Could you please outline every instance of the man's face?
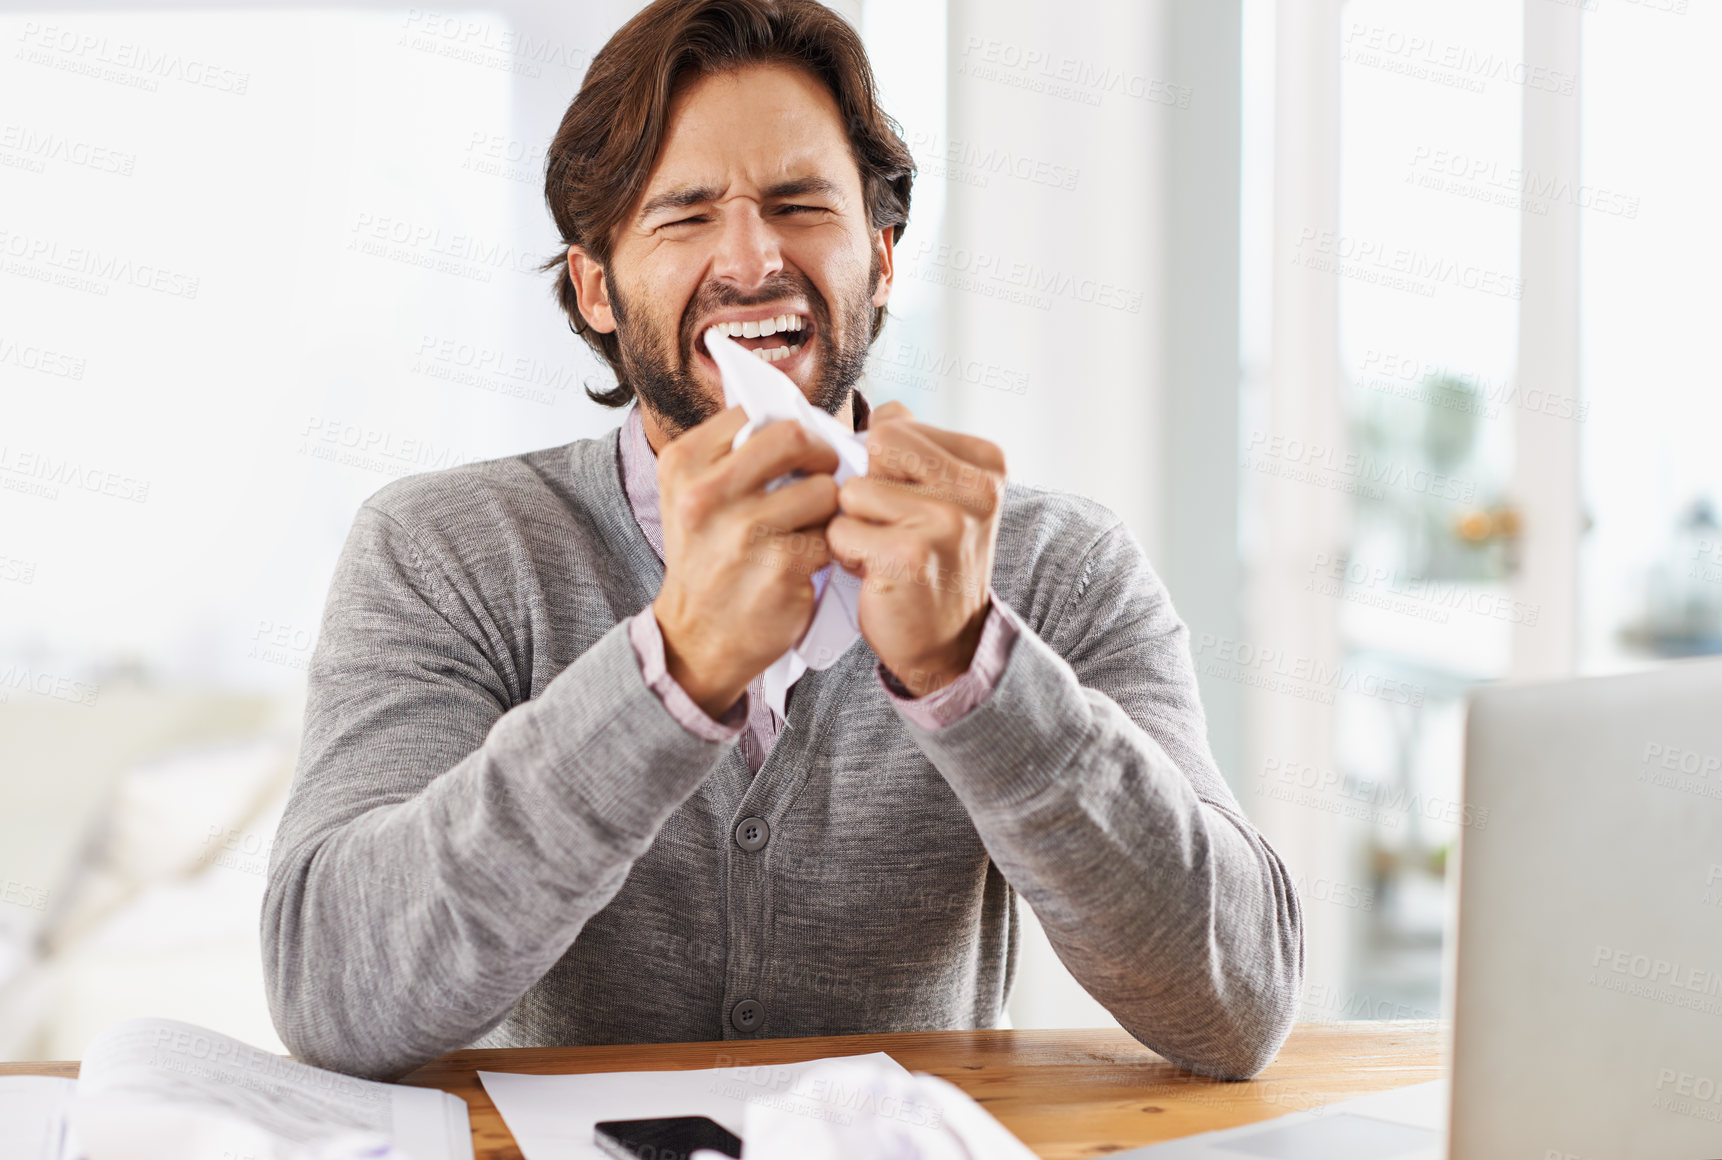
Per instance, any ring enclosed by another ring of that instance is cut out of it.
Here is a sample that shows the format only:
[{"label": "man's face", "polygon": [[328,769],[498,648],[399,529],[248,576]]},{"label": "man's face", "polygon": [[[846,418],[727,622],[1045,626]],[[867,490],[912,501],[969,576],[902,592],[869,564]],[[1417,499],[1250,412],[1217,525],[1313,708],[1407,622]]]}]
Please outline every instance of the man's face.
[{"label": "man's face", "polygon": [[703,343],[704,331],[717,323],[775,331],[768,336],[732,335],[743,347],[764,351],[815,405],[835,414],[844,406],[865,362],[874,307],[887,302],[891,275],[890,230],[870,229],[859,176],[835,101],[822,83],[798,67],[759,65],[698,79],[676,95],[660,155],[638,207],[618,228],[608,272],[572,270],[586,317],[599,331],[617,330],[628,377],[671,437],[722,409],[721,378]]}]

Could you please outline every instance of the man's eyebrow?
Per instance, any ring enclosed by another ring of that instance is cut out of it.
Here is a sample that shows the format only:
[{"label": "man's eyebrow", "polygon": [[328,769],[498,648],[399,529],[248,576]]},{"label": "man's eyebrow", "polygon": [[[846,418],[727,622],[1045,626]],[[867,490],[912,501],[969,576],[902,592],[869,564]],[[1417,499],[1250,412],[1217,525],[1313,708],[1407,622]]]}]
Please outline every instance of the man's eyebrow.
[{"label": "man's eyebrow", "polygon": [[820,176],[806,176],[785,181],[769,186],[764,191],[764,196],[768,199],[783,199],[818,194],[841,200],[841,189],[833,182]]},{"label": "man's eyebrow", "polygon": [[717,186],[679,186],[652,197],[643,204],[637,216],[641,221],[657,212],[668,209],[682,209],[716,200],[722,192]]},{"label": "man's eyebrow", "polygon": [[[723,192],[716,186],[708,185],[675,187],[645,201],[636,217],[642,221],[654,214],[666,210],[683,209],[717,200]],[[836,183],[820,176],[808,176],[786,180],[767,187],[762,194],[769,201],[817,194],[841,201],[842,191]]]}]

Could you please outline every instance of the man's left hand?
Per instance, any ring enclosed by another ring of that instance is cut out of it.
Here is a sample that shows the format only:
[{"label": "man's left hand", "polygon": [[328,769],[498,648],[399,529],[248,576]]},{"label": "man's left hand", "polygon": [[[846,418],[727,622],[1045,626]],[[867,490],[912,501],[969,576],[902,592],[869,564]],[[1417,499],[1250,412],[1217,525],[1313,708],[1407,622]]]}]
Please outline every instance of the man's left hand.
[{"label": "man's left hand", "polygon": [[867,433],[869,473],[848,479],[840,488],[839,511],[826,528],[833,558],[863,579],[859,613],[860,630],[886,668],[917,698],[943,688],[969,668],[989,610],[989,587],[1006,471],[1002,449],[986,440],[917,423],[906,406],[894,401],[873,410]]}]

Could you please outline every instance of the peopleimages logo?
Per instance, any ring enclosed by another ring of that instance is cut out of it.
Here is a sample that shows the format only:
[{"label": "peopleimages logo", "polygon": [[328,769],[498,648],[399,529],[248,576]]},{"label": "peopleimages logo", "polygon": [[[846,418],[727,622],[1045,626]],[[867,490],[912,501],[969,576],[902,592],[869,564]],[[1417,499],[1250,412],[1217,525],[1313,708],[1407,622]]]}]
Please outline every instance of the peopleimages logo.
[{"label": "peopleimages logo", "polygon": [[46,888],[38,887],[23,882],[8,879],[0,889],[0,902],[32,910],[45,911],[48,906],[50,894]]},{"label": "peopleimages logo", "polygon": [[1435,580],[1401,573],[1398,569],[1318,552],[1314,556],[1304,590],[1433,622],[1448,623],[1453,610],[1485,618],[1536,627],[1540,619],[1540,606],[1491,592],[1473,583]]},{"label": "peopleimages logo", "polygon": [[0,128],[0,164],[5,164],[4,155],[11,155],[29,163],[23,166],[35,172],[43,172],[48,161],[63,162],[72,166],[129,177],[133,175],[137,159],[135,154],[51,131],[44,131],[10,121]]},{"label": "peopleimages logo", "polygon": [[1706,753],[1666,742],[1648,742],[1634,776],[1636,782],[1664,789],[1670,789],[1713,800],[1722,800],[1722,755]]},{"label": "peopleimages logo", "polygon": [[1722,1104],[1722,1086],[1712,1077],[1663,1067],[1659,1072],[1656,1086],[1658,1091],[1671,1091],[1675,1094],[1704,1102]]},{"label": "peopleimages logo", "polygon": [[0,693],[19,690],[81,706],[94,707],[100,692],[100,686],[70,676],[36,671],[26,665],[13,664],[0,667]]},{"label": "peopleimages logo", "polygon": [[1345,276],[1431,298],[1439,284],[1517,301],[1522,298],[1523,280],[1515,275],[1380,240],[1306,227],[1301,229],[1290,264],[1318,272]]},{"label": "peopleimages logo", "polygon": [[211,63],[174,51],[159,51],[146,45],[27,20],[18,38],[22,46],[16,58],[110,81],[123,78],[134,87],[156,92],[162,79],[239,96],[246,94],[251,74]]},{"label": "peopleimages logo", "polygon": [[0,335],[0,364],[6,364],[52,377],[81,381],[85,375],[86,359],[36,345],[21,344],[17,341]]},{"label": "peopleimages logo", "polygon": [[[1497,419],[1503,407],[1515,408],[1528,413],[1582,422],[1588,417],[1588,401],[1556,392],[1486,378],[1470,371],[1433,361],[1370,348],[1365,352],[1359,386],[1431,406]],[[1462,389],[1441,389],[1445,383]]]},{"label": "peopleimages logo", "polygon": [[1398,829],[1403,819],[1413,814],[1432,821],[1485,830],[1490,810],[1444,796],[1415,792],[1401,783],[1348,777],[1331,768],[1321,768],[1302,762],[1274,757],[1266,760],[1255,794],[1369,822],[1387,829]]},{"label": "peopleimages logo", "polygon": [[1420,145],[1414,148],[1409,165],[1408,181],[1414,184],[1541,215],[1546,214],[1550,203],[1564,203],[1610,216],[1637,219],[1641,199],[1567,178],[1541,173],[1460,151]]},{"label": "peopleimages logo", "polygon": [[1068,191],[1075,190],[1080,174],[1080,169],[1018,152],[995,144],[983,145],[973,141],[947,138],[936,132],[921,131],[912,134],[908,143],[911,151],[931,174],[982,188],[987,186],[991,177],[999,176]]},{"label": "peopleimages logo", "polygon": [[1273,647],[1259,647],[1248,642],[1202,632],[1195,640],[1194,654],[1200,673],[1324,704],[1332,704],[1335,692],[1345,692],[1410,706],[1422,706],[1426,691],[1420,686],[1368,673],[1346,664],[1334,665]]},{"label": "peopleimages logo", "polygon": [[1343,36],[1342,58],[1347,61],[1474,92],[1483,92],[1490,80],[1570,97],[1577,91],[1577,75],[1552,69],[1498,53],[1440,41],[1418,33],[1352,21]]},{"label": "peopleimages logo", "polygon": [[1722,1124],[1722,1085],[1714,1077],[1671,1067],[1659,1068],[1651,1106],[1656,1110]]},{"label": "peopleimages logo", "polygon": [[57,240],[0,228],[0,258],[5,259],[4,272],[106,296],[111,286],[122,284],[190,300],[197,297],[200,282],[196,276],[89,246],[64,246]]},{"label": "peopleimages logo", "polygon": [[575,74],[583,73],[591,63],[592,53],[583,47],[512,28],[505,24],[490,24],[465,14],[449,14],[412,7],[405,15],[400,45],[453,60],[463,61],[534,78],[543,76],[543,65],[557,66]]},{"label": "peopleimages logo", "polygon": [[1612,973],[1709,996],[1722,996],[1722,973],[1698,966],[1597,943],[1593,952],[1592,966]]},{"label": "peopleimages logo", "polygon": [[1261,461],[1272,461],[1296,468],[1287,477],[1317,484],[1327,480],[1348,484],[1378,498],[1379,488],[1385,486],[1432,498],[1464,503],[1475,502],[1478,487],[1474,481],[1359,453],[1329,445],[1257,430],[1251,433],[1246,448],[1246,457],[1257,457],[1256,468],[1261,471]]},{"label": "peopleimages logo", "polygon": [[1029,377],[1026,373],[983,360],[965,358],[949,352],[887,339],[870,350],[868,373],[872,379],[937,391],[940,381],[983,387],[1019,395],[1028,393]]},{"label": "peopleimages logo", "polygon": [[361,211],[356,215],[346,246],[346,250],[487,282],[493,270],[503,269],[536,277],[539,257],[532,252],[491,239],[445,230],[440,226]]},{"label": "peopleimages logo", "polygon": [[1091,106],[1102,105],[1105,95],[1118,95],[1154,104],[1189,109],[1194,91],[1188,87],[1098,62],[973,35],[966,38],[956,73]]},{"label": "peopleimages logo", "polygon": [[1294,879],[1294,885],[1300,897],[1349,909],[1374,910],[1375,893],[1372,889],[1319,876],[1312,880],[1300,875]]},{"label": "peopleimages logo", "polygon": [[1587,985],[1623,995],[1646,1000],[1703,1015],[1722,1016],[1722,973],[1708,967],[1602,944],[1595,944]]},{"label": "peopleimages logo", "polygon": [[924,267],[923,279],[984,293],[989,286],[995,291],[989,296],[1010,297],[995,292],[1000,289],[1016,292],[1021,303],[1049,310],[1052,297],[1062,297],[1082,305],[1092,305],[1134,314],[1142,312],[1144,291],[1101,280],[1080,276],[997,254],[923,239],[903,255],[908,264]]},{"label": "peopleimages logo", "polygon": [[299,454],[325,461],[398,475],[419,471],[439,470],[477,461],[477,456],[424,438],[403,436],[391,431],[363,426],[325,417],[310,416],[300,432]]},{"label": "peopleimages logo", "polygon": [[137,503],[147,502],[151,483],[70,458],[33,450],[22,450],[0,443],[0,485],[10,490],[27,490],[48,499],[59,499],[59,486],[65,486],[92,493]]},{"label": "peopleimages logo", "polygon": [[38,567],[36,562],[8,556],[5,552],[0,552],[0,581],[12,582],[24,585],[32,584],[35,580]]}]

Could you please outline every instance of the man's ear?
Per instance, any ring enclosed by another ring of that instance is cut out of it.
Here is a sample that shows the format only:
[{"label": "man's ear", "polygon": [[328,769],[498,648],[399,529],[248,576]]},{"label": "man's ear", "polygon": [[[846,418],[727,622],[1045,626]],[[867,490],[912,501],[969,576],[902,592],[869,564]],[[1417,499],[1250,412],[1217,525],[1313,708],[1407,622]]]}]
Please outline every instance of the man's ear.
[{"label": "man's ear", "polygon": [[878,231],[878,243],[880,258],[880,271],[872,299],[872,306],[881,307],[888,305],[894,275],[894,254],[893,227],[887,227]]},{"label": "man's ear", "polygon": [[592,329],[599,333],[613,333],[617,328],[610,301],[606,272],[600,264],[580,247],[570,245],[567,258],[570,277],[575,290],[580,312]]}]

